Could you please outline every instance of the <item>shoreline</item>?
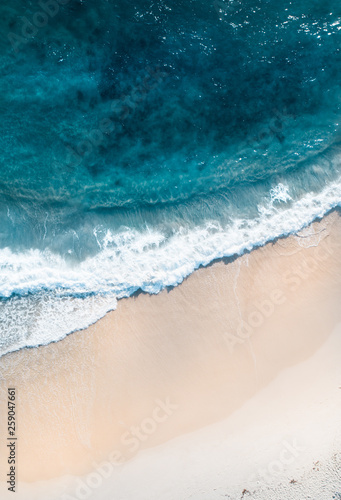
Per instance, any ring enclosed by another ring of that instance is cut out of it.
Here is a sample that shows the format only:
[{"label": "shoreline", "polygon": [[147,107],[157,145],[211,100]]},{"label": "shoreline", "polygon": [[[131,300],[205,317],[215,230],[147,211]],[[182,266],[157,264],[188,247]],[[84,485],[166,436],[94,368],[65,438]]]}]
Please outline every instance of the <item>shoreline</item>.
[{"label": "shoreline", "polygon": [[[20,467],[19,482],[33,483],[70,475],[83,475],[91,471],[94,462],[103,460],[115,450],[117,462],[133,463],[137,451],[147,455],[151,449],[229,418],[271,384],[281,372],[306,361],[326,343],[331,332],[341,319],[338,308],[341,289],[341,266],[338,257],[341,246],[341,217],[334,211],[299,234],[265,245],[228,263],[219,262],[197,270],[176,287],[153,295],[142,294],[119,301],[118,307],[87,329],[69,335],[62,340],[38,348],[21,350],[6,355],[0,360],[1,397],[9,384],[18,388],[18,415]],[[0,457],[5,452],[0,444]],[[0,400],[2,412],[3,396]]]},{"label": "shoreline", "polygon": [[[77,295],[59,296],[56,292],[63,282],[66,290],[73,290],[68,288],[68,276],[72,269],[64,266],[63,261],[56,257],[51,264],[52,255],[41,256],[47,271],[47,277],[56,273],[56,261],[63,271],[56,288],[50,288],[44,283],[32,296],[39,300],[31,300],[30,292],[21,297],[21,308],[29,311],[29,316],[35,317],[38,327],[34,320],[23,327],[28,329],[27,334],[17,339],[17,325],[12,321],[6,322],[7,317],[16,317],[16,307],[12,307],[11,301],[13,297],[3,303],[3,311],[0,319],[10,332],[9,339],[16,338],[16,342],[3,348],[3,353],[15,352],[23,348],[39,347],[47,345],[52,342],[57,342],[76,332],[86,330],[110,312],[116,310],[118,301],[143,293],[153,295],[180,285],[194,273],[203,268],[207,268],[216,263],[233,261],[265,246],[291,237],[295,239],[295,234],[303,232],[312,224],[317,224],[333,213],[340,213],[339,202],[341,195],[341,184],[333,182],[314,197],[309,193],[286,210],[277,210],[273,204],[276,200],[281,201],[288,196],[285,186],[279,184],[273,191],[279,190],[263,208],[264,212],[256,221],[256,226],[252,225],[252,220],[246,221],[247,231],[238,225],[229,227],[226,231],[210,232],[209,224],[203,230],[210,243],[199,259],[189,257],[186,241],[186,235],[177,234],[172,244],[172,265],[176,264],[176,272],[172,266],[168,269],[167,259],[162,258],[159,266],[150,266],[136,282],[134,278],[129,288],[139,287],[133,294],[128,297],[129,278],[122,273],[114,255],[101,263],[102,271],[109,272],[109,280],[112,285],[119,275],[125,285],[115,296],[111,296],[112,288],[109,295],[95,295],[95,299],[92,303],[93,294],[87,292],[81,301]],[[10,269],[15,273],[22,267],[25,273],[20,277],[24,283],[30,260],[34,253],[11,255]],[[94,257],[84,260],[85,269],[81,265],[76,272],[94,275],[99,273]],[[182,248],[183,244],[186,249],[187,257],[181,260],[177,247]],[[136,256],[131,247],[125,257],[131,262]],[[44,335],[43,331],[49,327],[53,328],[53,334]],[[103,281],[100,290],[108,292],[107,283]],[[54,311],[52,315],[48,306],[44,308],[45,298]],[[195,255],[199,249],[194,246],[189,253]],[[38,272],[40,267],[36,268],[34,258],[30,265]],[[109,263],[116,262],[114,271]],[[20,263],[19,268],[15,267],[19,258]],[[49,291],[45,296],[45,285]],[[146,262],[140,263],[144,269]],[[60,316],[65,317],[63,321],[59,320]],[[156,243],[151,240],[147,245]],[[79,282],[81,289],[85,285]],[[123,269],[127,262],[123,261]],[[90,264],[90,274],[87,268]],[[92,315],[87,313],[91,309]],[[153,263],[152,253],[150,258]],[[39,274],[44,270],[44,265]]]},{"label": "shoreline", "polygon": [[[202,269],[207,269],[214,265],[222,263],[226,265],[232,263],[236,260],[249,255],[253,252],[258,250],[268,245],[274,245],[291,238],[297,238],[297,234],[304,233],[309,227],[320,223],[323,219],[327,218],[333,214],[337,214],[341,215],[341,208],[339,206],[329,209],[323,216],[318,216],[309,224],[303,226],[299,231],[295,231],[275,237],[263,243],[257,244],[250,249],[244,249],[240,254],[238,253],[229,256],[219,257],[214,259],[207,264],[200,264],[189,274],[183,277],[182,281],[174,285],[167,285],[158,292],[153,293],[145,291],[140,288],[127,297],[116,298],[111,300],[116,300],[116,306],[109,309],[101,316],[94,320],[86,326],[79,328],[74,328],[68,333],[55,340],[50,340],[45,343],[38,343],[35,345],[24,345],[13,350],[6,351],[0,354],[0,360],[4,356],[24,350],[36,349],[42,347],[62,341],[70,335],[87,330],[95,325],[107,315],[113,312],[117,309],[119,302],[124,300],[137,298],[140,295],[153,296],[165,291],[169,292],[181,285],[194,273]],[[90,298],[90,294],[87,298]]]}]

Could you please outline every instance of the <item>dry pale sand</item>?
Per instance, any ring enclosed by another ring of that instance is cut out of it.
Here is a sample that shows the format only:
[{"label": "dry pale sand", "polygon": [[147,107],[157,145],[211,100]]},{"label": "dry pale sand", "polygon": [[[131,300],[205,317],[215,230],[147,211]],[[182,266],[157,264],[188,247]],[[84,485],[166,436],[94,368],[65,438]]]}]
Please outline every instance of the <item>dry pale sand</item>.
[{"label": "dry pale sand", "polygon": [[341,495],[341,405],[340,380],[341,322],[320,349],[305,361],[284,370],[268,385],[224,420],[169,441],[160,446],[144,450],[129,461],[118,466],[111,463],[109,455],[105,460],[95,464],[91,472],[82,477],[65,477],[60,479],[28,484],[20,490],[19,500],[72,500],[92,498],[96,500],[193,500],[235,500],[239,499],[262,500],[339,500]]},{"label": "dry pale sand", "polygon": [[[111,492],[94,488],[82,497],[116,500],[213,498],[215,461],[200,474],[201,482],[195,482],[196,473],[184,460],[183,469],[187,471],[183,479],[181,492],[166,473],[166,466],[158,475],[158,490],[152,494],[153,475],[149,469],[149,482],[138,481],[141,475],[148,478],[144,468],[155,451],[145,449],[163,444],[151,462],[155,468],[170,451],[168,440],[195,431],[195,441],[184,441],[180,448],[194,463],[200,459],[200,428],[229,418],[216,442],[222,444],[227,422],[231,422],[235,453],[243,455],[246,442],[256,458],[261,446],[255,444],[261,435],[263,445],[273,434],[266,411],[252,410],[252,401],[262,401],[262,408],[272,408],[274,400],[282,389],[294,415],[296,406],[304,412],[306,395],[311,393],[312,382],[306,377],[318,368],[325,374],[322,393],[330,395],[319,403],[325,408],[324,416],[335,432],[335,415],[341,408],[336,385],[336,369],[325,354],[307,371],[302,370],[297,385],[293,376],[279,377],[310,359],[330,341],[329,336],[341,319],[340,297],[341,293],[341,218],[334,212],[296,236],[270,244],[227,264],[220,262],[194,273],[178,287],[155,296],[142,295],[119,302],[118,308],[87,330],[73,334],[60,342],[36,349],[24,350],[4,356],[0,361],[1,388],[0,411],[0,436],[7,436],[5,399],[9,385],[17,388],[18,456],[18,497],[39,499],[64,498],[56,483],[59,477],[87,474],[96,468],[94,462],[109,461],[115,464],[115,481]],[[7,471],[5,439],[0,439],[0,478],[4,478]],[[247,404],[254,413],[254,419],[244,417]],[[213,495],[195,490],[206,484]],[[326,353],[335,354],[336,342]],[[226,483],[225,495],[233,486]],[[239,426],[232,427],[237,414]],[[2,483],[1,499],[6,490]],[[121,489],[116,491],[114,484],[119,484]]]}]

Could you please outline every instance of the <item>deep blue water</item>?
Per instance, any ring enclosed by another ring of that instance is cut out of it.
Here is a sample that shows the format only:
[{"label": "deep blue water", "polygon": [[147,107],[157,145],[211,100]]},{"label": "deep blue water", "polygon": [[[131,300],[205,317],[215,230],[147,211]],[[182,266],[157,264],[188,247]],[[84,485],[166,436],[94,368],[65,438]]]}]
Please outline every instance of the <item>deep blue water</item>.
[{"label": "deep blue water", "polygon": [[219,257],[239,254],[280,235],[293,233],[341,202],[340,162],[341,46],[341,5],[339,1],[217,0],[149,1],[73,0],[53,1],[3,0],[0,10],[0,111],[0,160],[0,348],[4,351],[54,340],[97,319],[116,304],[116,299],[140,289],[154,293],[169,285],[180,283],[187,274]]}]

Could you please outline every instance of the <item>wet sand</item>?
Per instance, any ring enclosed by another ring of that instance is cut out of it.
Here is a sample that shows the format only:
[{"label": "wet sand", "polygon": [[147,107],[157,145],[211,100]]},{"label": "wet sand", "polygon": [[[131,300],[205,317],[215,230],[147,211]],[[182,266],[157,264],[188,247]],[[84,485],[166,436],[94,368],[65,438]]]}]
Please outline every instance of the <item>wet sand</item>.
[{"label": "wet sand", "polygon": [[[25,491],[25,498],[61,498],[61,492],[56,485],[61,478],[86,475],[96,468],[95,463],[109,460],[120,473],[122,494],[111,498],[136,500],[148,498],[150,480],[144,483],[147,491],[134,490],[131,485],[142,474],[151,452],[155,454],[154,466],[167,456],[171,439],[184,440],[179,449],[187,450],[192,445],[184,439],[189,432],[198,435],[195,442],[200,449],[200,428],[220,422],[232,422],[236,415],[259,398],[268,387],[274,387],[263,401],[262,406],[271,408],[273,399],[280,389],[287,393],[295,384],[291,375],[278,382],[283,373],[307,362],[329,342],[329,337],[341,320],[340,298],[341,294],[341,219],[336,211],[297,235],[277,241],[227,263],[221,261],[195,272],[179,286],[154,296],[143,294],[120,301],[117,309],[86,330],[72,334],[60,342],[7,355],[0,359],[0,414],[6,416],[7,387],[15,387],[17,392],[18,454],[18,499]],[[266,426],[265,413],[255,411],[252,434],[249,420],[241,416],[237,427],[230,426],[236,450],[245,448],[245,434],[251,447],[260,435],[259,428]],[[309,384],[303,371],[291,405],[293,412],[304,403]],[[0,477],[4,479],[7,470],[5,438],[0,441]],[[185,490],[192,483],[189,469],[182,488],[173,498],[187,498]],[[326,409],[333,421],[336,401],[331,396]],[[332,368],[326,355],[321,370],[327,375]],[[7,436],[6,419],[1,417],[0,435]],[[170,498],[168,491],[157,490],[154,498]],[[202,484],[211,485],[215,466],[211,470]],[[91,491],[94,499],[102,498],[99,489]],[[146,449],[161,445],[155,451]],[[7,496],[5,485],[0,487]],[[195,452],[190,458],[195,462]]]}]

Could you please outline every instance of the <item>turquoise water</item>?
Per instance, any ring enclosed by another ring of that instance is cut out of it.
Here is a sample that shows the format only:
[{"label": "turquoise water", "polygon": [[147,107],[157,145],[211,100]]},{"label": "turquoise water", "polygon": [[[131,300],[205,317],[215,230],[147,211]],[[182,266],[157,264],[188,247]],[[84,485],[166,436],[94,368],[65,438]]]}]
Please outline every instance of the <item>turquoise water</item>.
[{"label": "turquoise water", "polygon": [[217,1],[129,2],[97,0],[4,1],[0,8],[1,49],[0,108],[1,167],[0,172],[0,352],[54,341],[79,328],[85,327],[116,306],[117,299],[141,290],[156,294],[166,286],[178,284],[197,267],[220,257],[240,254],[277,237],[297,231],[341,202],[340,160],[341,8],[340,1]]}]

